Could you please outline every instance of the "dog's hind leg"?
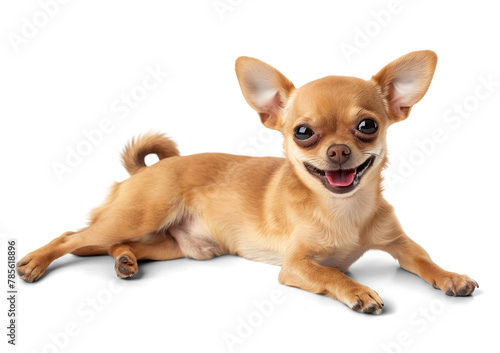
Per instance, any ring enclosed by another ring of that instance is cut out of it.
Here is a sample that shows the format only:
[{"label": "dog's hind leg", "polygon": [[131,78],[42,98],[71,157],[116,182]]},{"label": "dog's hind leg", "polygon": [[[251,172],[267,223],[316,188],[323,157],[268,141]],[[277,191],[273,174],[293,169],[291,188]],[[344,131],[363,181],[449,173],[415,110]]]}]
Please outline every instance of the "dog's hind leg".
[{"label": "dog's hind leg", "polygon": [[108,255],[107,247],[103,246],[85,246],[80,248],[79,248],[74,251],[71,252],[71,254],[79,256],[91,256],[104,255]]},{"label": "dog's hind leg", "polygon": [[111,244],[147,235],[154,232],[161,227],[165,217],[158,213],[151,219],[140,219],[140,210],[132,208],[120,208],[118,209],[111,209],[98,220],[86,228],[78,232],[67,232],[56,238],[46,245],[27,255],[18,262],[17,270],[20,277],[26,281],[31,282],[35,281],[41,277],[51,262],[64,255],[76,251],[78,254],[78,249],[91,246],[103,247],[107,247]]},{"label": "dog's hind leg", "polygon": [[92,211],[91,216],[91,224],[86,228],[77,232],[66,232],[46,245],[22,258],[18,263],[17,270],[20,277],[28,282],[32,282],[40,278],[52,261],[68,253],[87,255],[105,253],[101,248],[107,249],[113,244],[138,239],[156,232],[169,222],[175,220],[179,211],[179,188],[176,182],[176,174],[175,169],[169,168],[164,164],[155,168],[147,168],[143,158],[150,153],[156,153],[160,159],[177,156],[179,154],[173,142],[158,134],[147,134],[134,141],[127,146],[122,156],[124,164],[131,175],[129,179],[113,185],[107,198],[103,204]]},{"label": "dog's hind leg", "polygon": [[138,271],[137,260],[168,260],[185,257],[176,240],[165,232],[158,232],[147,236],[137,241],[133,241],[115,244],[109,247],[108,253],[116,259],[115,266],[115,270],[118,277],[125,278],[134,276]]}]

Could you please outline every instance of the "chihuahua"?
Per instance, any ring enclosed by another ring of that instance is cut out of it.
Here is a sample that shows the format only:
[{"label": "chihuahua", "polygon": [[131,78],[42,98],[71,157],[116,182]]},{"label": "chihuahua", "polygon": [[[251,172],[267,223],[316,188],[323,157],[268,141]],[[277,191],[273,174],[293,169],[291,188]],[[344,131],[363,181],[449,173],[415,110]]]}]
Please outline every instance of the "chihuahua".
[{"label": "chihuahua", "polygon": [[[132,177],[120,183],[115,183],[103,205],[93,210],[89,226],[77,232],[67,232],[20,260],[17,266],[18,275],[28,283],[38,280],[52,261],[68,253],[84,256],[108,254],[115,258],[115,272],[123,279],[138,273],[138,260],[167,260],[186,257],[202,260],[229,253],[269,264],[280,265],[279,283],[335,298],[357,312],[380,314],[384,304],[377,292],[349,278],[344,272],[369,249],[379,249],[390,253],[404,269],[418,275],[436,288],[451,296],[469,296],[479,285],[468,276],[444,270],[433,262],[426,251],[406,235],[396,217],[393,208],[382,196],[382,172],[387,162],[386,132],[389,126],[407,118],[413,105],[423,97],[431,82],[437,62],[437,55],[431,51],[417,51],[405,55],[390,63],[368,81],[352,77],[330,76],[319,79],[297,88],[280,72],[262,61],[246,56],[236,60],[236,73],[244,98],[259,115],[262,125],[283,133],[285,158],[253,157],[213,153],[180,156],[175,144],[162,134],[149,133],[132,140],[122,152],[122,162]],[[147,167],[144,160],[147,154],[157,154],[160,162]]]}]

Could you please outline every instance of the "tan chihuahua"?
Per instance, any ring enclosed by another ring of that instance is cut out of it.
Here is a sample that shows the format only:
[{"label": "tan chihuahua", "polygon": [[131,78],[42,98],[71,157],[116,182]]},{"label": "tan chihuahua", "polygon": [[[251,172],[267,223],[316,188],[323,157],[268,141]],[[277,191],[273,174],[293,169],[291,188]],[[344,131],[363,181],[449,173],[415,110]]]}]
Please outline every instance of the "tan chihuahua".
[{"label": "tan chihuahua", "polygon": [[[401,266],[451,296],[469,296],[479,284],[467,276],[445,271],[433,262],[426,251],[404,233],[391,207],[381,194],[382,171],[387,162],[386,133],[389,125],[407,118],[413,105],[423,97],[429,87],[437,62],[437,55],[431,51],[417,51],[405,55],[389,64],[368,81],[351,77],[329,76],[309,83],[298,89],[276,69],[256,59],[241,56],[236,62],[236,73],[244,96],[266,127],[283,133],[286,158],[260,158],[213,153],[180,156],[174,142],[160,134],[146,134],[131,142],[122,153],[123,164],[132,177],[114,185],[106,201],[92,212],[89,226],[77,232],[67,232],[19,261],[17,270],[20,277],[30,283],[39,279],[52,261],[68,253],[85,256],[107,254],[116,258],[115,269],[119,278],[131,277],[138,272],[138,259],[167,260],[185,257],[203,260],[228,253],[271,264],[282,266],[279,276],[280,283],[329,296],[360,312],[380,314],[384,303],[375,291],[349,278],[343,273],[368,249],[382,249],[398,260]],[[143,159],[150,153],[157,154],[161,161],[147,168]]]}]

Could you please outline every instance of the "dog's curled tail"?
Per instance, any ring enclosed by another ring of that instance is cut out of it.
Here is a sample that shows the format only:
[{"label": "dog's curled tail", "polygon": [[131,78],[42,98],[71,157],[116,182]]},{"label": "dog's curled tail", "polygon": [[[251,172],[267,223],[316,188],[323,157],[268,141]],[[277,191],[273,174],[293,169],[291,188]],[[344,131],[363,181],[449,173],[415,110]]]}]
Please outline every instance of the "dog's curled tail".
[{"label": "dog's curled tail", "polygon": [[141,168],[146,167],[145,161],[145,157],[150,154],[156,154],[160,160],[170,157],[177,156],[180,154],[174,142],[163,134],[154,132],[149,132],[132,139],[125,147],[121,154],[122,164],[126,169],[130,175],[133,175],[141,169]]}]

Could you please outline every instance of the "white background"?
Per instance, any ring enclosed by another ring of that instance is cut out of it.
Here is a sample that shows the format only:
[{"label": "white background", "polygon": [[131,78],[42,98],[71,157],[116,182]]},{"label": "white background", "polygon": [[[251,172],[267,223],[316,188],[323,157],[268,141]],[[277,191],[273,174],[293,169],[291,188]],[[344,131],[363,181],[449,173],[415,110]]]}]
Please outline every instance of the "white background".
[{"label": "white background", "polygon": [[[278,284],[279,267],[256,263],[228,255],[208,261],[183,260],[141,263],[138,277],[129,281],[116,279],[111,256],[80,258],[70,255],[55,261],[41,280],[33,284],[19,283],[18,317],[18,347],[9,347],[3,328],[1,346],[12,352],[150,351],[155,352],[230,352],[224,337],[242,337],[231,347],[237,352],[273,352],[326,351],[357,352],[490,351],[498,346],[498,276],[493,259],[498,256],[498,150],[500,81],[498,36],[500,28],[497,11],[481,2],[401,0],[395,8],[390,1],[220,1],[232,8],[219,16],[211,1],[70,1],[44,17],[40,0],[1,3],[0,128],[0,185],[1,281],[6,282],[6,238],[17,238],[20,258],[64,232],[84,227],[89,210],[102,202],[111,183],[128,177],[118,160],[121,147],[133,136],[154,128],[175,138],[182,154],[213,152],[281,156],[281,136],[264,131],[257,116],[243,100],[234,72],[234,61],[240,54],[256,57],[278,68],[298,86],[326,75],[350,75],[368,79],[389,62],[412,50],[433,49],[440,59],[431,88],[406,121],[389,129],[390,174],[401,178],[387,186],[385,196],[392,203],[407,233],[426,248],[436,262],[446,269],[471,275],[481,286],[470,298],[449,298],[415,276],[400,269],[390,255],[371,251],[353,265],[348,275],[377,291],[386,303],[381,316],[362,315],[329,298]],[[64,163],[69,147],[74,149],[86,139],[83,132],[95,129],[107,118],[114,128],[59,180],[53,168],[54,162]],[[111,106],[122,107],[121,96],[139,90],[150,66],[170,74],[123,118]],[[282,296],[265,318],[258,310],[255,302],[268,304],[276,296]],[[425,155],[417,141],[429,140],[437,128],[446,139],[425,145]],[[27,39],[22,32],[28,25],[23,18],[39,24]],[[341,45],[357,45],[357,54],[345,55]],[[248,318],[256,327],[249,332],[240,332]],[[0,313],[1,328],[7,325],[6,306]],[[452,111],[466,105],[464,119]],[[98,306],[92,310],[87,301],[94,298]],[[487,88],[481,81],[489,80],[497,84]]]}]

